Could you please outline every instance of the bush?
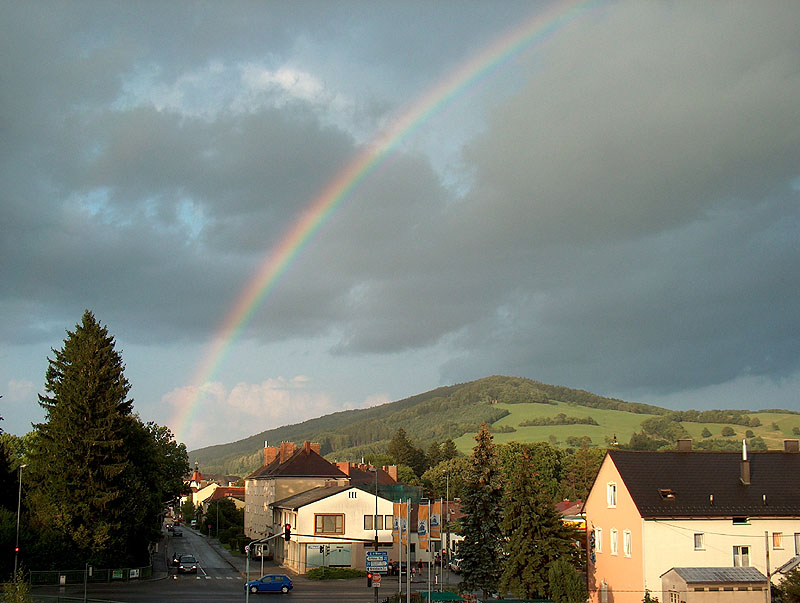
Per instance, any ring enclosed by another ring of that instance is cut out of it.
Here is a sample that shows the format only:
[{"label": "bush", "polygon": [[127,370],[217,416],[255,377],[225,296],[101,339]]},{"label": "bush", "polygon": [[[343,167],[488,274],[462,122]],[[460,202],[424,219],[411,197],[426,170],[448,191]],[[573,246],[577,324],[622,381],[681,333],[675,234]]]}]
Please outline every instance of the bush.
[{"label": "bush", "polygon": [[309,579],[318,580],[347,579],[361,578],[366,577],[366,572],[352,568],[319,567],[308,571],[306,575]]},{"label": "bush", "polygon": [[730,426],[725,426],[722,430],[721,434],[723,437],[727,437],[734,436],[735,434],[735,430]]}]

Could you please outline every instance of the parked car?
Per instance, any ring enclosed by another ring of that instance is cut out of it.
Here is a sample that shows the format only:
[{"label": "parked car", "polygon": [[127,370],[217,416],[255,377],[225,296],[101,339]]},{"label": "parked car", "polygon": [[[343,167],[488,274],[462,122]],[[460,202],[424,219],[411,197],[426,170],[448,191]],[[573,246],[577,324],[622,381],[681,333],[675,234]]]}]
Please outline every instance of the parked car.
[{"label": "parked car", "polygon": [[192,528],[196,528],[197,524],[197,521],[193,519],[192,521],[191,519],[190,525]]},{"label": "parked car", "polygon": [[271,592],[278,592],[287,593],[294,588],[292,581],[287,575],[281,574],[268,574],[257,580],[253,580],[245,583],[245,589],[252,593]]},{"label": "parked car", "polygon": [[183,535],[183,534],[182,530],[178,529],[174,529],[172,532],[172,536],[175,537],[182,537]]},{"label": "parked car", "polygon": [[457,574],[461,571],[460,567],[461,563],[461,559],[456,557],[451,560],[449,566],[450,570]]},{"label": "parked car", "polygon": [[191,555],[182,555],[179,562],[177,571],[180,573],[197,573],[198,568],[198,564],[196,559]]}]

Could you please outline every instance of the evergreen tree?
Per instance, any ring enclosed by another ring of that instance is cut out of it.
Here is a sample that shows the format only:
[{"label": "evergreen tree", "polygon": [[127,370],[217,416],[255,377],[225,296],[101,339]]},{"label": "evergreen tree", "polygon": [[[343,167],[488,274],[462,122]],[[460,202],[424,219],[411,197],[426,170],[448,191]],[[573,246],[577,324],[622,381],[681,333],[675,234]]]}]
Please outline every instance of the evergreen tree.
[{"label": "evergreen tree", "polygon": [[412,468],[417,476],[421,475],[426,469],[425,462],[425,455],[423,451],[414,447],[408,437],[404,429],[402,427],[397,430],[395,435],[388,444],[388,454],[392,457],[397,465],[405,465]]},{"label": "evergreen tree", "polygon": [[590,449],[586,447],[582,447],[566,458],[564,462],[564,476],[561,483],[562,496],[571,500],[581,500],[585,501],[604,458],[606,453],[605,449]]},{"label": "evergreen tree", "polygon": [[548,572],[548,579],[550,591],[549,596],[554,603],[585,603],[587,600],[587,589],[585,581],[580,574],[575,568],[567,559],[562,557],[553,563]]},{"label": "evergreen tree", "polygon": [[73,333],[69,331],[62,350],[54,350],[46,373],[45,394],[38,397],[47,414],[45,422],[34,426],[35,436],[30,455],[31,491],[29,497],[33,523],[40,533],[55,532],[53,540],[63,539],[69,548],[71,560],[119,564],[128,550],[127,538],[138,526],[126,525],[125,511],[130,499],[142,495],[140,488],[125,490],[126,471],[130,468],[129,453],[125,438],[131,426],[132,400],[127,397],[130,386],[124,375],[124,366],[113,339],[87,309]]},{"label": "evergreen tree", "polygon": [[453,459],[459,457],[460,455],[453,440],[449,438],[442,444],[440,458],[440,462]]},{"label": "evergreen tree", "polygon": [[428,468],[435,467],[442,460],[441,455],[441,445],[437,442],[435,442],[430,445],[426,454],[426,463]]},{"label": "evergreen tree", "polygon": [[553,563],[560,559],[578,561],[576,543],[578,536],[574,529],[564,524],[554,505],[554,501],[548,497],[541,485],[528,453],[518,459],[516,470],[511,473],[503,497],[503,529],[508,541],[506,548],[507,556],[500,581],[501,593],[509,590],[521,598],[545,598],[549,595],[548,574]]},{"label": "evergreen tree", "polygon": [[465,515],[462,521],[462,534],[464,538],[458,549],[462,559],[461,569],[463,574],[462,590],[483,589],[484,599],[489,591],[495,589],[502,569],[499,561],[502,557],[501,508],[502,495],[500,469],[491,434],[484,423],[475,438],[477,443],[473,450],[468,477],[462,500],[462,510]]}]

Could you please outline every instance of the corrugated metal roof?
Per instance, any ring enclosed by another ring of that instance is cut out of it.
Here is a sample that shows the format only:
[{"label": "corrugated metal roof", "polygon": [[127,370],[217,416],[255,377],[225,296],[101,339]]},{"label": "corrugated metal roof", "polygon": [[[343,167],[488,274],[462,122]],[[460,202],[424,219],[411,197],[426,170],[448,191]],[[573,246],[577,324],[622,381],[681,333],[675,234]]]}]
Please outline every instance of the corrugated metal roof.
[{"label": "corrugated metal roof", "polygon": [[749,583],[766,582],[767,578],[760,571],[753,567],[701,567],[679,568],[671,568],[688,584],[711,583]]}]

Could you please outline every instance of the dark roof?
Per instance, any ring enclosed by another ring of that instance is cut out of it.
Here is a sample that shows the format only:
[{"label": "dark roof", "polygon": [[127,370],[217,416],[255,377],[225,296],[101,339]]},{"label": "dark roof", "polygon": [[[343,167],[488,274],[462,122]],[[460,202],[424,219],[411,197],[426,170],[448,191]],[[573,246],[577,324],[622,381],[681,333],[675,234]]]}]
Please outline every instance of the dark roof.
[{"label": "dark roof", "polygon": [[753,583],[766,582],[767,578],[760,571],[753,567],[710,567],[682,568],[676,567],[672,569],[688,584],[711,583]]},{"label": "dark roof", "polygon": [[273,462],[260,468],[247,477],[249,479],[279,477],[323,477],[335,479],[346,479],[348,476],[312,449],[304,447],[299,449],[289,458],[284,462],[280,464],[280,457],[276,458]]},{"label": "dark roof", "polygon": [[[375,481],[375,471],[363,470],[356,466],[354,466],[349,469],[349,475],[352,485],[374,485]],[[377,467],[378,483],[380,485],[397,485],[398,482],[393,479],[386,471]]]},{"label": "dark roof", "polygon": [[693,516],[722,517],[773,517],[800,516],[800,454],[780,451],[749,452],[750,485],[744,485],[741,480],[742,452],[715,452],[693,451],[671,452],[644,452],[613,449],[608,452],[642,517],[684,517]]},{"label": "dark roof", "polygon": [[351,489],[351,486],[326,486],[322,487],[317,487],[270,504],[274,508],[281,508],[295,510],[304,506],[323,499],[338,493]]}]

